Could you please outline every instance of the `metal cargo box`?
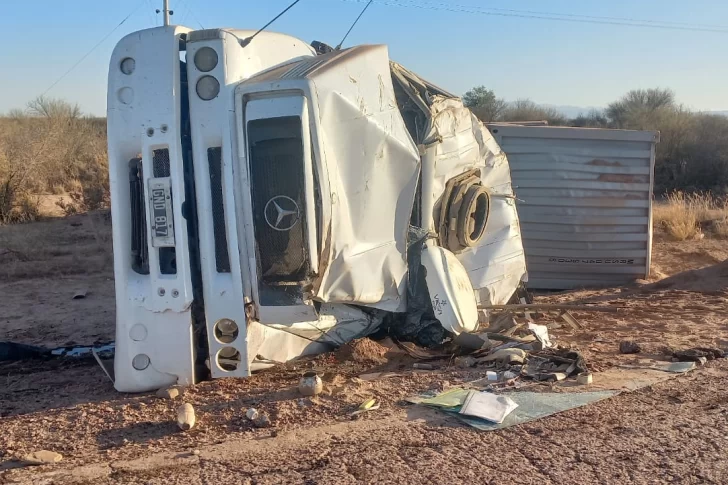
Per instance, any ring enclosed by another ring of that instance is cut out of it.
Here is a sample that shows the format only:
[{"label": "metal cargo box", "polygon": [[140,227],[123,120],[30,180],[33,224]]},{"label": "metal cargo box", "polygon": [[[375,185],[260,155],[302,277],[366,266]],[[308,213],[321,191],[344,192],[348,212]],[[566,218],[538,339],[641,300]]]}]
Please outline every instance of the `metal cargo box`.
[{"label": "metal cargo box", "polygon": [[535,289],[569,289],[586,287],[619,285],[649,276],[652,236],[652,196],[654,173],[655,145],[659,140],[659,132],[490,124],[489,128],[508,157],[516,195],[529,276],[529,287]]}]

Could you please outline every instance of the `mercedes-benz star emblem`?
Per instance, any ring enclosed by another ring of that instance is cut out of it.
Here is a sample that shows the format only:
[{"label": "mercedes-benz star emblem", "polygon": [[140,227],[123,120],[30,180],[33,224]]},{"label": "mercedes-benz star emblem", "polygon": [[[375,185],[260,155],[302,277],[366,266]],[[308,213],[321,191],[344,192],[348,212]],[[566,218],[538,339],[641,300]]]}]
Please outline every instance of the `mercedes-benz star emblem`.
[{"label": "mercedes-benz star emblem", "polygon": [[266,204],[264,210],[264,216],[267,224],[273,229],[279,231],[289,231],[299,222],[300,214],[299,208],[296,202],[288,196],[279,195],[270,199]]}]

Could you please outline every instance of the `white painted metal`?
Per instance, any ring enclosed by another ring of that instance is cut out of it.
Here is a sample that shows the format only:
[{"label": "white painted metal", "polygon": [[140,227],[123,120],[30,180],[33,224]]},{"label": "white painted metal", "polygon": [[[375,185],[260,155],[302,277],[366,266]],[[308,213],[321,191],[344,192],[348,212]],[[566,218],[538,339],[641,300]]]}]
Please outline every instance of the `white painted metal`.
[{"label": "white painted metal", "polygon": [[[160,275],[158,252],[152,245],[151,228],[147,232],[150,274],[144,275],[132,271],[130,236],[131,232],[129,175],[129,161],[141,154],[146,187],[153,176],[152,151],[159,148],[169,148],[170,159],[181,162],[180,97],[176,95],[180,85],[179,50],[179,36],[190,30],[176,25],[139,31],[124,37],[115,47],[110,62],[107,107],[111,208],[113,224],[114,267],[116,298],[116,323],[115,386],[119,391],[135,392],[149,390],[176,383],[187,385],[194,383],[194,350],[190,307],[193,299],[190,269],[187,228],[182,215],[182,203],[184,199],[183,168],[181,163],[171,163],[172,206],[174,218],[177,270],[177,275]],[[132,360],[139,354],[149,355],[150,365],[142,370],[132,368]],[[134,58],[134,72],[125,75],[119,68],[125,58]],[[147,220],[151,220],[151,204],[147,203]]]},{"label": "white painted metal", "polygon": [[435,316],[445,329],[457,335],[463,332],[471,332],[477,330],[479,322],[477,304],[474,290],[467,271],[453,253],[446,249],[435,245],[433,240],[429,240],[421,255],[421,261],[426,270],[426,280],[433,311]]},{"label": "white painted metal", "polygon": [[654,163],[654,146],[659,140],[659,133],[634,131],[555,127],[539,127],[504,124],[490,124],[489,128],[508,157],[516,193],[529,275],[529,287],[536,289],[564,289],[616,285],[649,276],[652,234],[652,194]]},{"label": "white painted metal", "polygon": [[[241,174],[235,169],[233,162],[238,140],[234,132],[236,124],[233,108],[234,90],[240,81],[268,68],[293,59],[311,57],[316,53],[304,42],[291,36],[270,32],[262,32],[244,49],[238,41],[252,35],[255,31],[212,29],[190,33],[187,45],[187,61],[192,141],[199,229],[200,256],[211,371],[212,377],[240,377],[250,375],[249,363],[256,355],[248,355],[253,332],[248,331],[244,303],[253,301],[253,286],[248,277],[250,273],[249,262],[253,252],[245,242],[246,229],[239,222],[240,208],[250,203],[246,195],[250,190],[240,190]],[[227,243],[231,272],[219,273],[216,266],[212,201],[208,157],[208,148],[221,147],[223,195]],[[196,95],[195,86],[198,80],[205,75],[214,76],[220,83],[220,94],[215,98],[207,102]],[[219,342],[214,336],[215,325],[222,317],[236,322],[239,328],[239,337],[230,343]],[[218,65],[209,72],[199,72],[193,61],[196,52],[203,47],[213,48],[218,54]],[[233,347],[240,353],[241,361],[236,370],[226,370],[219,366],[215,356],[225,347]]]},{"label": "white painted metal", "polygon": [[[323,247],[312,290],[312,298],[329,303],[349,303],[377,308],[388,311],[404,311],[406,304],[407,266],[405,249],[408,228],[419,172],[419,153],[407,131],[395,101],[386,46],[360,46],[275,68],[241,83],[237,90],[237,113],[247,112],[245,106],[266,99],[286,97],[299,92],[307,98],[315,169],[320,184],[321,212],[319,227]],[[238,164],[242,172],[247,165],[247,153],[240,149]],[[238,116],[238,139],[244,140],[244,119]]]},{"label": "white painted metal", "polygon": [[442,198],[448,180],[469,170],[480,169],[481,184],[490,192],[490,207],[485,233],[476,246],[459,251],[456,256],[465,268],[475,290],[477,302],[481,304],[506,304],[522,280],[526,279],[526,265],[519,224],[519,219],[514,198],[508,159],[484,125],[465,107],[460,99],[447,98],[435,99],[431,107],[432,119],[425,139],[429,141],[423,161],[422,202],[423,225],[432,229],[433,209]]}]

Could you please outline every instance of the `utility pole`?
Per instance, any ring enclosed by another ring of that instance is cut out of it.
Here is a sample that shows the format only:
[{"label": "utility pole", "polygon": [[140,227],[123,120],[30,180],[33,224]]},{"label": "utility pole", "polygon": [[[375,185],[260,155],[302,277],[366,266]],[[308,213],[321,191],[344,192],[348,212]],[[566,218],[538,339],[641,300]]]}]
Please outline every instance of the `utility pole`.
[{"label": "utility pole", "polygon": [[169,0],[163,0],[163,7],[162,11],[163,15],[163,25],[165,26],[169,26],[170,24],[170,15],[174,13],[169,9]]}]

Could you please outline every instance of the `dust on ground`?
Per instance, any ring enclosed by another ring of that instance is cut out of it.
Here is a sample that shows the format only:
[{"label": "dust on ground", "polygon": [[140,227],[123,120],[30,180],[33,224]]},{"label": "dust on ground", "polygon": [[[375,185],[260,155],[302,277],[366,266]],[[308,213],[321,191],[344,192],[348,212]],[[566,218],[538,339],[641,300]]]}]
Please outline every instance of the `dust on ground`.
[{"label": "dust on ground", "polygon": [[[356,482],[447,483],[577,482],[582,483],[727,483],[728,479],[724,448],[728,443],[728,363],[720,360],[687,375],[599,403],[502,431],[477,432],[435,411],[405,404],[404,398],[428,390],[443,390],[483,377],[479,369],[462,369],[446,361],[435,371],[414,371],[409,357],[387,358],[391,348],[363,340],[339,351],[271,369],[247,379],[207,381],[187,389],[175,401],[159,399],[152,394],[120,395],[93,361],[28,361],[0,364],[0,482],[35,483],[221,483],[352,483]],[[696,269],[700,271],[613,289],[573,291],[536,296],[539,302],[597,303],[621,308],[618,314],[573,312],[584,328],[578,331],[564,325],[551,331],[557,342],[581,350],[592,368],[603,370],[638,359],[667,358],[670,348],[723,345],[728,338],[728,292],[722,259],[728,256],[728,243],[710,240],[673,243],[657,241],[654,260],[666,276]],[[0,275],[0,339],[47,345],[113,340],[114,300],[108,217],[96,213],[29,225],[0,227],[0,244]],[[12,459],[42,448],[57,451],[65,456],[59,465],[14,469]],[[300,375],[314,369],[324,378],[324,394],[304,399],[295,391]],[[173,418],[180,402],[193,403],[199,423],[189,432],[179,431]],[[244,416],[251,406],[270,415],[273,427],[260,429]],[[382,406],[354,421],[349,415],[365,400],[374,397]],[[641,355],[621,355],[618,349],[620,340],[635,340],[645,348]],[[73,293],[80,288],[90,289],[86,299],[72,300]],[[687,257],[684,244],[701,257]]]}]

